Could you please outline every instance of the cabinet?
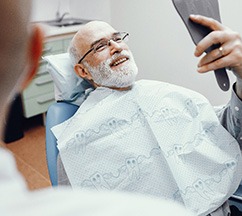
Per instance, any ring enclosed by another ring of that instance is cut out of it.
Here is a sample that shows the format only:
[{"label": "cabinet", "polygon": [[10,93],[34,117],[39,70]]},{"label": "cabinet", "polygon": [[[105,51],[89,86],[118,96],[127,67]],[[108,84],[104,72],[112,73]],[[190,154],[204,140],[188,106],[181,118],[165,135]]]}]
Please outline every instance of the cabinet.
[{"label": "cabinet", "polygon": [[[40,61],[38,72],[35,77],[28,87],[22,92],[23,115],[27,118],[43,113],[45,113],[50,105],[55,102],[54,93],[54,84],[52,79],[49,73],[46,68],[47,63],[43,60]],[[47,55],[63,53],[67,51],[68,45],[74,34],[63,35],[56,37],[47,38],[44,44],[43,52],[43,56]]]}]

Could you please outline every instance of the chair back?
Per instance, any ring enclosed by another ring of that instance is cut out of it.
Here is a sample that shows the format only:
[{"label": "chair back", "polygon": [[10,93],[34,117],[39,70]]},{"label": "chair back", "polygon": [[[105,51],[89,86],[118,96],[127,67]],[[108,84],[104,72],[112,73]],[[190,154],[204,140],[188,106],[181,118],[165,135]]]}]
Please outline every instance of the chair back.
[{"label": "chair back", "polygon": [[57,148],[57,141],[54,135],[51,130],[52,127],[63,122],[68,119],[76,112],[79,107],[76,105],[71,104],[66,102],[59,102],[52,104],[48,109],[46,119],[46,153],[47,165],[50,178],[52,186],[57,186],[58,184],[57,169],[57,156],[59,152]]}]

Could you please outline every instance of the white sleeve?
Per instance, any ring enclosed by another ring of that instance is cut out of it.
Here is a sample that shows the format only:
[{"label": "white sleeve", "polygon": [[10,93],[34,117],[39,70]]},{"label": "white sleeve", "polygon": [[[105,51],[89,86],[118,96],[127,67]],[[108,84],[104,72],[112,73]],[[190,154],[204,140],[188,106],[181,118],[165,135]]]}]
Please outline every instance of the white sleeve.
[{"label": "white sleeve", "polygon": [[159,199],[154,199],[146,197],[129,194],[119,193],[99,192],[79,190],[72,190],[69,188],[63,188],[59,187],[55,189],[46,189],[35,192],[31,192],[21,200],[17,199],[10,205],[6,209],[3,215],[20,216],[54,216],[91,216],[130,216],[128,215],[137,216],[156,216],[165,215],[194,216],[191,212],[188,211],[182,206],[170,201]]},{"label": "white sleeve", "polygon": [[18,172],[15,161],[13,156],[9,151],[4,149],[0,147],[0,195],[1,193],[0,199],[0,203],[2,199],[7,200],[8,200],[8,196],[9,198],[13,197],[13,193],[25,191],[27,190],[27,187],[23,178],[19,172]]}]

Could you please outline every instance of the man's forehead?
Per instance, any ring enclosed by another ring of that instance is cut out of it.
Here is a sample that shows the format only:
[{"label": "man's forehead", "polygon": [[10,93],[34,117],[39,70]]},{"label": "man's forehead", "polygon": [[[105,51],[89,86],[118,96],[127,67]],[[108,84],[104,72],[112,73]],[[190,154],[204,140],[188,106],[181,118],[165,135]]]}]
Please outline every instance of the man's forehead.
[{"label": "man's forehead", "polygon": [[88,43],[88,42],[92,42],[91,43],[102,38],[108,37],[109,36],[115,32],[117,31],[112,27],[112,26],[105,22],[99,21],[92,21],[85,25],[80,32],[80,33],[85,41]]},{"label": "man's forehead", "polygon": [[101,21],[92,21],[88,23],[83,27],[86,29],[86,30],[92,32],[90,31],[103,30],[101,29],[106,30],[114,31],[114,28],[112,26],[105,22]]},{"label": "man's forehead", "polygon": [[100,39],[109,37],[116,31],[112,26],[105,22],[101,21],[92,21],[84,25],[79,29],[78,33],[74,36],[73,40],[73,44],[78,47],[79,51],[83,54],[83,53],[87,52],[88,49],[90,49],[92,44]]}]

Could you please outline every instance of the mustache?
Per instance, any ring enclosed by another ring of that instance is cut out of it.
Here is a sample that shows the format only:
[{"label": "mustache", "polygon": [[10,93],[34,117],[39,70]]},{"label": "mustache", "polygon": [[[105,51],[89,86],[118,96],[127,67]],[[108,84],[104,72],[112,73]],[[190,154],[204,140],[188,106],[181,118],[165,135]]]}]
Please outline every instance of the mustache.
[{"label": "mustache", "polygon": [[120,57],[126,57],[130,59],[131,59],[131,55],[130,54],[127,50],[123,50],[119,53],[116,53],[111,57],[107,60],[104,62],[109,65],[110,64],[115,60]]}]

